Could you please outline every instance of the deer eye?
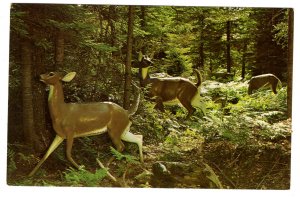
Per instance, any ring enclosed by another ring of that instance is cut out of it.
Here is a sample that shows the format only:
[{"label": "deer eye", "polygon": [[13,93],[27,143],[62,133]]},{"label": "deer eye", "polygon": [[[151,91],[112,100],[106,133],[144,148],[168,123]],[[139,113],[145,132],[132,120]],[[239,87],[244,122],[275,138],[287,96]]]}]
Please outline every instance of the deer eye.
[{"label": "deer eye", "polygon": [[53,72],[51,72],[47,75],[50,76],[54,76],[56,74]]}]

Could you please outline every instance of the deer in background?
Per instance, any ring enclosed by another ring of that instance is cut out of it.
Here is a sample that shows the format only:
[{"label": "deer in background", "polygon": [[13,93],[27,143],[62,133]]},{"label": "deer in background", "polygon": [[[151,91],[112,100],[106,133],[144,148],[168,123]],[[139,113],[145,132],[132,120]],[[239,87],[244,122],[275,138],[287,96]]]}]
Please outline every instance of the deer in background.
[{"label": "deer in background", "polygon": [[[64,139],[66,139],[66,154],[67,158],[76,168],[80,167],[73,159],[71,154],[74,138],[88,136],[98,135],[107,132],[116,148],[121,153],[125,148],[122,140],[129,142],[136,143],[139,149],[140,160],[143,164],[143,155],[142,151],[143,135],[135,135],[130,132],[131,123],[130,118],[137,110],[140,98],[139,89],[136,98],[136,103],[131,106],[131,109],[127,110],[112,102],[103,102],[85,103],[81,104],[77,103],[65,103],[62,82],[60,81],[69,82],[74,78],[76,74],[75,72],[71,72],[64,76],[56,72],[52,72],[40,75],[40,80],[50,86],[50,90],[48,100],[48,105],[52,121],[53,127],[56,133],[56,136],[46,153],[29,175],[30,176],[34,175],[39,168],[54,150],[61,144]],[[137,90],[139,88],[134,85]]]},{"label": "deer in background", "polygon": [[161,111],[164,111],[164,104],[168,105],[172,105],[180,103],[188,110],[188,115],[186,116],[187,120],[196,110],[193,106],[197,106],[202,107],[200,103],[200,93],[201,85],[202,81],[200,72],[194,68],[198,80],[196,84],[193,83],[187,79],[180,77],[176,77],[158,78],[150,77],[148,72],[149,68],[153,63],[150,58],[144,55],[140,55],[139,60],[137,64],[133,65],[133,67],[138,67],[140,76],[140,83],[142,87],[150,86],[147,95],[150,99],[154,99],[156,103],[155,108]]},{"label": "deer in background", "polygon": [[254,76],[250,79],[248,89],[248,95],[251,95],[254,90],[257,90],[262,87],[267,86],[271,86],[272,90],[274,94],[277,94],[277,86],[282,87],[282,84],[279,78],[272,74],[264,74],[260,75]]}]

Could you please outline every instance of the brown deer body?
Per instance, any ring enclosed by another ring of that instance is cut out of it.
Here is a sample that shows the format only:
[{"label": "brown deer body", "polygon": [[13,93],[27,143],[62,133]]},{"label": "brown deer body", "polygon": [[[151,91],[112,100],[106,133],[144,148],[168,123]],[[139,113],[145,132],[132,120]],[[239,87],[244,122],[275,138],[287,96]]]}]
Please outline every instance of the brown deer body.
[{"label": "brown deer body", "polygon": [[79,166],[73,159],[71,153],[74,138],[79,137],[97,135],[107,132],[119,152],[124,151],[124,145],[122,140],[138,144],[141,163],[143,162],[142,145],[142,135],[135,135],[129,132],[130,127],[131,125],[130,116],[134,114],[137,109],[139,101],[139,95],[137,96],[135,105],[128,111],[116,104],[111,102],[103,102],[85,103],[81,104],[77,103],[65,103],[64,98],[63,89],[61,81],[69,82],[73,79],[76,73],[72,72],[63,77],[60,73],[49,72],[51,73],[41,75],[40,78],[45,84],[50,85],[50,90],[48,100],[49,109],[53,127],[57,135],[50,146],[47,152],[41,160],[28,176],[32,176],[38,169],[41,165],[65,138],[66,140],[66,154],[68,159],[75,167],[79,168]]},{"label": "brown deer body", "polygon": [[168,105],[169,104],[171,105],[181,103],[188,111],[187,119],[197,110],[192,106],[199,106],[200,92],[201,85],[202,81],[200,72],[195,69],[194,72],[196,73],[198,81],[195,85],[187,79],[180,77],[155,78],[151,78],[148,73],[149,67],[152,63],[149,57],[143,56],[139,66],[141,78],[140,82],[142,87],[149,86],[148,95],[151,99],[155,99],[156,104],[155,108],[161,110],[159,111],[164,111],[164,104]]},{"label": "brown deer body", "polygon": [[258,90],[260,88],[265,86],[269,86],[270,85],[274,94],[277,94],[277,85],[281,85],[281,81],[275,75],[271,74],[261,74],[263,75],[258,75],[251,78],[249,82],[248,93],[250,96],[254,90]]}]

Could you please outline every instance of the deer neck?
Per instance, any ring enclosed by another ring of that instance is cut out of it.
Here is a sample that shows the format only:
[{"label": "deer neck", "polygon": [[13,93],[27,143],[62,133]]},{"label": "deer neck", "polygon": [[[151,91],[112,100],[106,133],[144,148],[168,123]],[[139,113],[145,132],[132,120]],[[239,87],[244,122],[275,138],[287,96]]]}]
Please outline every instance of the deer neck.
[{"label": "deer neck", "polygon": [[63,105],[65,104],[64,99],[63,88],[61,83],[58,83],[54,85],[50,85],[50,89],[48,98],[48,102],[50,113],[52,118],[55,117],[59,117],[60,114],[63,109]]},{"label": "deer neck", "polygon": [[141,84],[143,87],[150,83],[150,77],[148,72],[149,68],[150,67],[143,67],[145,68],[141,68],[140,70]]}]

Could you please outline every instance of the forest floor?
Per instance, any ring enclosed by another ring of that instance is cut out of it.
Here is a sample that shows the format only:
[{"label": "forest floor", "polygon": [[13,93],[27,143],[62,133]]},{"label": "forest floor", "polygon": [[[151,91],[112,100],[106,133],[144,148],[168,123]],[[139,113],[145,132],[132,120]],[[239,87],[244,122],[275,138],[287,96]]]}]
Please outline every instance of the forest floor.
[{"label": "forest floor", "polygon": [[[286,118],[286,89],[282,88],[276,95],[269,90],[262,90],[250,96],[247,95],[246,83],[237,82],[231,83],[223,83],[208,81],[203,84],[202,94],[204,106],[198,110],[189,120],[185,120],[186,111],[179,106],[167,107],[167,113],[161,113],[153,110],[153,104],[144,100],[133,120],[132,132],[143,134],[144,138],[144,162],[143,166],[138,160],[138,148],[133,144],[125,143],[127,149],[121,154],[114,150],[107,134],[99,136],[76,139],[73,148],[73,157],[78,163],[86,165],[83,169],[79,170],[72,168],[70,162],[66,160],[64,152],[65,144],[61,145],[46,161],[33,177],[26,177],[43,155],[26,154],[23,150],[23,145],[13,144],[8,145],[7,185],[37,186],[70,186],[115,187],[181,188],[266,189],[290,189],[291,134],[291,120]],[[99,161],[105,165],[112,156],[116,157],[107,168],[100,167]],[[116,180],[106,174],[108,170]]]}]

